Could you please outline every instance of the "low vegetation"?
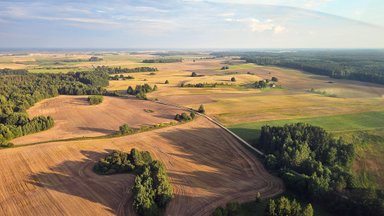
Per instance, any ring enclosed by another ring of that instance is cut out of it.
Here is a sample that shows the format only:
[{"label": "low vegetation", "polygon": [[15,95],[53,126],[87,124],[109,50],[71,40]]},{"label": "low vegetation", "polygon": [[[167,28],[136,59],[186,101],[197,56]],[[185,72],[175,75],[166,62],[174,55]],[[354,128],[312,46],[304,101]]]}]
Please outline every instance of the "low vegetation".
[{"label": "low vegetation", "polygon": [[317,90],[313,88],[311,88],[308,92],[316,94],[318,94],[329,97],[337,97],[337,95],[335,94],[329,93],[325,91]]},{"label": "low vegetation", "polygon": [[103,101],[103,96],[99,95],[92,95],[88,97],[88,101],[90,105],[94,105],[101,104]]},{"label": "low vegetation", "polygon": [[95,172],[100,174],[107,175],[119,173],[135,173],[136,175],[133,188],[132,187],[133,197],[133,206],[136,212],[140,215],[146,216],[149,215],[154,216],[162,213],[173,196],[172,187],[167,177],[165,166],[159,161],[153,160],[149,152],[145,151],[139,151],[133,148],[129,153],[115,151],[95,164],[94,169]]}]

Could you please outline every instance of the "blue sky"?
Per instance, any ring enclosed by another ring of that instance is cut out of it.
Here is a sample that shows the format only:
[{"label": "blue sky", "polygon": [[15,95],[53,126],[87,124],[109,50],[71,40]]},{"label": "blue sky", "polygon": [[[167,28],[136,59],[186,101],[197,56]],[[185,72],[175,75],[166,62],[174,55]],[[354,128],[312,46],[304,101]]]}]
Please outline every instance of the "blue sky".
[{"label": "blue sky", "polygon": [[148,0],[130,1],[117,0],[105,1],[94,0],[72,1],[57,0],[29,1],[18,0],[8,1],[0,1],[0,48],[183,48],[384,48],[384,4],[382,0],[238,0],[234,1],[224,0],[186,0],[152,1]]}]

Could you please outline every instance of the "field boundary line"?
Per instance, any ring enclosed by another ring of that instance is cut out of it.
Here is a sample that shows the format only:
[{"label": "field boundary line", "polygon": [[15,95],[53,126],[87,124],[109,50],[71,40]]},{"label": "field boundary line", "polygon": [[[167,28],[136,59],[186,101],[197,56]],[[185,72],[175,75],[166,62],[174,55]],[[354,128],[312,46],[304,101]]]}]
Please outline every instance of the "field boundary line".
[{"label": "field boundary line", "polygon": [[231,135],[241,143],[245,145],[250,149],[259,155],[263,157],[266,155],[261,151],[253,146],[243,139],[236,134],[231,131],[223,125],[217,121],[206,115],[195,111],[194,109],[182,106],[176,104],[172,104],[158,101],[153,101],[156,103],[162,104],[164,105],[171,106],[195,112],[199,115],[204,117],[211,122],[215,124],[226,131],[228,133]]}]

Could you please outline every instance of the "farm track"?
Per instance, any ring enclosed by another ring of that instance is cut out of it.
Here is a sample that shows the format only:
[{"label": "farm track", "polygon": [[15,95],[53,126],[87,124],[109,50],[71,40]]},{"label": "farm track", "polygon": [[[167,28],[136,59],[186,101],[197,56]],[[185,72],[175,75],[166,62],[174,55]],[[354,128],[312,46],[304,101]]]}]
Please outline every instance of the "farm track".
[{"label": "farm track", "polygon": [[250,152],[232,135],[213,122],[205,118],[201,117],[189,123],[128,136],[108,139],[102,139],[75,141],[55,142],[4,150],[0,151],[3,184],[0,188],[0,215],[134,215],[131,190],[134,176],[127,174],[107,176],[99,176],[92,171],[93,163],[107,153],[114,149],[128,151],[133,147],[143,150],[150,151],[153,156],[164,163],[174,190],[175,197],[167,207],[166,215],[209,215],[217,207],[231,201],[249,201],[254,199],[258,191],[264,197],[270,197],[281,193],[284,189],[282,181],[268,173],[254,155]]}]

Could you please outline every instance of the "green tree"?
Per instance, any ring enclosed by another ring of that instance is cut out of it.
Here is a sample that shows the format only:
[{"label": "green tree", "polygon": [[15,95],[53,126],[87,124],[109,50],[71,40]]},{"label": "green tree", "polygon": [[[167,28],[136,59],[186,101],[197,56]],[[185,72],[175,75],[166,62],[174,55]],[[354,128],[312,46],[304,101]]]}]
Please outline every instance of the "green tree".
[{"label": "green tree", "polygon": [[167,80],[166,79],[165,84],[169,84],[169,81]]},{"label": "green tree", "polygon": [[201,104],[198,109],[198,112],[201,113],[205,114],[205,109],[203,104]]},{"label": "green tree", "polygon": [[232,77],[231,80],[231,82],[236,82],[236,78],[234,77]]},{"label": "green tree", "polygon": [[308,206],[307,204],[303,210],[302,215],[305,216],[313,216],[314,214],[314,212],[311,204],[309,202]]}]

